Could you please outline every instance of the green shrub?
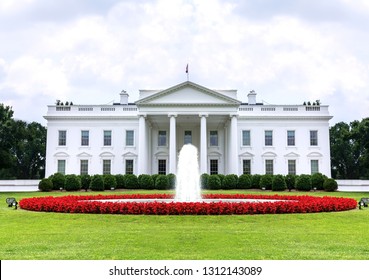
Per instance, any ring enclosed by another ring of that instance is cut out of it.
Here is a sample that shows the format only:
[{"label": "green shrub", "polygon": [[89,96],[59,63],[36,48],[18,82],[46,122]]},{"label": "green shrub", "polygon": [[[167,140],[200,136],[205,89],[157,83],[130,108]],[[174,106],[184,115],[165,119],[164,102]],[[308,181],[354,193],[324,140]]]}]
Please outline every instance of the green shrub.
[{"label": "green shrub", "polygon": [[153,180],[154,184],[155,187],[156,180],[159,175],[160,174],[152,174],[151,176]]},{"label": "green shrub", "polygon": [[252,175],[251,182],[251,187],[254,188],[258,189],[261,188],[260,185],[261,175],[257,174],[253,174],[255,175]]},{"label": "green shrub", "polygon": [[168,188],[169,183],[168,179],[166,175],[161,175],[157,176],[155,183],[155,189],[162,190],[164,190]]},{"label": "green shrub", "polygon": [[104,183],[103,176],[101,175],[93,175],[91,179],[90,185],[90,189],[93,191],[104,191]]},{"label": "green shrub", "polygon": [[220,189],[224,188],[223,187],[223,183],[225,178],[225,175],[223,174],[215,174],[219,177],[221,184]]},{"label": "green shrub", "polygon": [[300,174],[296,180],[296,182],[295,186],[297,190],[302,191],[310,191],[312,187],[311,186],[311,175],[303,174]]},{"label": "green shrub", "polygon": [[43,179],[39,182],[38,187],[39,190],[44,192],[51,191],[53,189],[53,185],[52,181],[48,178],[45,178]]},{"label": "green shrub", "polygon": [[216,190],[221,189],[221,180],[219,176],[220,175],[212,174],[214,175],[209,175],[208,182],[208,188],[211,190]]},{"label": "green shrub", "polygon": [[264,174],[266,175],[262,175],[260,181],[260,188],[267,190],[272,190],[273,180],[273,175],[269,174]]},{"label": "green shrub", "polygon": [[104,189],[107,190],[116,189],[117,185],[116,179],[114,175],[108,174],[104,175],[103,174],[104,185]]},{"label": "green shrub", "polygon": [[154,189],[154,182],[151,175],[143,174],[142,174],[138,176],[138,180],[139,188],[142,189],[150,189],[148,190]]},{"label": "green shrub", "polygon": [[116,182],[117,184],[116,188],[119,189],[124,189],[125,187],[124,179],[124,175],[120,174],[116,174],[118,175],[115,175]]},{"label": "green shrub", "polygon": [[222,189],[236,189],[238,184],[238,176],[233,174],[229,174],[225,176],[223,180]]},{"label": "green shrub", "polygon": [[125,177],[125,188],[128,189],[137,189],[139,188],[138,179],[136,175],[134,174],[127,174],[123,177]]},{"label": "green shrub", "polygon": [[79,191],[81,188],[81,183],[80,179],[77,175],[73,174],[68,174],[70,175],[65,175],[65,183],[64,187],[66,191]]},{"label": "green shrub", "polygon": [[290,190],[294,189],[295,188],[295,184],[297,177],[296,175],[289,174],[285,176],[286,187]]},{"label": "green shrub", "polygon": [[87,191],[89,189],[91,180],[91,176],[87,174],[85,174],[80,176],[81,184],[81,188]]},{"label": "green shrub", "polygon": [[336,181],[334,179],[329,178],[325,179],[325,180],[323,184],[323,187],[325,191],[330,191],[328,192],[336,191],[338,189],[338,185]]},{"label": "green shrub", "polygon": [[243,174],[239,176],[238,183],[238,188],[241,189],[250,189],[251,187],[251,182],[252,176],[249,174]]},{"label": "green shrub", "polygon": [[64,189],[65,181],[65,175],[64,175],[60,173],[56,173],[52,175],[51,178],[53,185],[53,189],[56,190]]},{"label": "green shrub", "polygon": [[316,188],[318,190],[323,190],[323,186],[325,179],[323,174],[319,173],[314,173],[316,174],[311,175],[311,178],[312,188]]},{"label": "green shrub", "polygon": [[208,180],[210,175],[206,173],[202,173],[204,174],[201,174],[200,179],[201,188],[204,189],[209,189],[208,184]]},{"label": "green shrub", "polygon": [[176,185],[176,175],[172,173],[170,173],[166,175],[168,179],[169,182],[168,189],[175,189]]},{"label": "green shrub", "polygon": [[274,175],[273,177],[272,190],[275,191],[283,191],[285,190],[287,186],[286,187],[285,177],[282,175]]}]

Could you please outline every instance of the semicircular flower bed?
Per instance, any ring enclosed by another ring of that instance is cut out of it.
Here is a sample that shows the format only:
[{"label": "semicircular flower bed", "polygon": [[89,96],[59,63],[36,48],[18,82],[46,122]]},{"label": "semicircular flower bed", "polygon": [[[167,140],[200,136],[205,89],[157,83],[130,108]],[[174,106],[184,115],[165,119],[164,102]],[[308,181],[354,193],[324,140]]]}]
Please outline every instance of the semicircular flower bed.
[{"label": "semicircular flower bed", "polygon": [[[267,201],[249,202],[251,201],[239,202],[192,202],[179,202],[173,201],[168,203],[164,202],[152,201],[148,202],[147,199],[172,199],[173,195],[163,194],[152,194],[146,195],[135,194],[131,195],[86,195],[82,196],[40,197],[22,199],[19,204],[22,209],[33,211],[70,213],[118,214],[149,215],[231,215],[260,214],[304,213],[343,211],[357,208],[357,204],[356,200],[348,198],[328,197],[298,196],[264,195],[247,195],[237,194],[233,195],[225,194],[208,194],[203,196],[204,199],[250,199],[265,200]],[[125,202],[124,199],[143,199],[143,202]],[[110,199],[115,199],[124,200],[121,202],[111,202]]]}]

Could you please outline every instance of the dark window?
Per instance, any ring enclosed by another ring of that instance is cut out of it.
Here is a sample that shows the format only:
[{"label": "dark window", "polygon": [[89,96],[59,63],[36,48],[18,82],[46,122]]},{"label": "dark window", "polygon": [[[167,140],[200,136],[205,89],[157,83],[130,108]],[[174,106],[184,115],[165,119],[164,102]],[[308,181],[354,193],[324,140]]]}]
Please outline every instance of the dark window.
[{"label": "dark window", "polygon": [[158,160],[158,174],[166,175],[166,160]]},{"label": "dark window", "polygon": [[218,146],[218,131],[210,131],[210,146]]},{"label": "dark window", "polygon": [[273,175],[273,160],[265,160],[265,174],[269,174]]},{"label": "dark window", "polygon": [[243,130],[242,133],[242,145],[245,146],[250,146],[251,142],[250,137],[250,130]]},{"label": "dark window", "polygon": [[218,174],[218,160],[210,160],[210,172],[211,176],[213,174]]},{"label": "dark window", "polygon": [[60,130],[59,133],[58,142],[59,146],[66,146],[66,133],[68,133],[64,130]]},{"label": "dark window", "polygon": [[185,131],[184,134],[184,144],[192,144],[192,131]]},{"label": "dark window", "polygon": [[288,160],[288,174],[291,175],[296,175],[296,160]]},{"label": "dark window", "polygon": [[133,170],[134,164],[133,160],[130,159],[129,161],[127,158],[126,163],[125,169],[125,174],[133,174]]},{"label": "dark window", "polygon": [[126,133],[126,146],[134,146],[134,131],[132,130],[127,130]]},{"label": "dark window", "polygon": [[265,146],[272,146],[273,144],[273,132],[274,131],[268,130],[266,131],[265,132]]},{"label": "dark window", "polygon": [[88,174],[88,160],[81,160],[80,163],[80,175],[83,175]]},{"label": "dark window", "polygon": [[167,132],[165,131],[159,131],[158,134],[158,146],[166,146],[167,144]]},{"label": "dark window", "polygon": [[103,172],[104,176],[106,174],[111,174],[111,160],[103,160]]},{"label": "dark window", "polygon": [[111,130],[105,130],[104,133],[104,146],[111,146],[112,140],[112,134]]},{"label": "dark window", "polygon": [[251,174],[251,160],[243,160],[243,174]]},{"label": "dark window", "polygon": [[318,132],[317,130],[314,130],[310,131],[310,145],[313,146],[317,146],[318,144]]},{"label": "dark window", "polygon": [[84,130],[82,131],[81,132],[81,145],[84,146],[89,146],[89,132],[88,130]]},{"label": "dark window", "polygon": [[290,146],[295,146],[295,131],[287,131],[287,145]]}]

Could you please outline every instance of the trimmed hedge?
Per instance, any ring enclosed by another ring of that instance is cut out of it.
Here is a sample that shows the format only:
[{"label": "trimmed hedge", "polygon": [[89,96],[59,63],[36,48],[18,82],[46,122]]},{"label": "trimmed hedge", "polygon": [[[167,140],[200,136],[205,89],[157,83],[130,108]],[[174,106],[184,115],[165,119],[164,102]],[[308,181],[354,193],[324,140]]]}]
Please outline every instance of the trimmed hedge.
[{"label": "trimmed hedge", "polygon": [[103,174],[104,186],[105,190],[107,190],[116,189],[117,185],[116,179],[114,175],[108,174],[104,175]]},{"label": "trimmed hedge", "polygon": [[104,183],[103,176],[101,175],[93,175],[91,179],[90,185],[90,189],[93,191],[104,191]]},{"label": "trimmed hedge", "polygon": [[251,187],[251,182],[252,176],[248,174],[243,174],[239,176],[238,183],[238,188],[241,189],[250,189]]},{"label": "trimmed hedge", "polygon": [[286,190],[287,186],[285,181],[285,177],[282,175],[274,175],[273,177],[272,186],[272,190],[275,191],[282,191]]},{"label": "trimmed hedge", "polygon": [[117,184],[116,188],[119,189],[123,189],[125,188],[125,184],[124,175],[120,174],[116,174],[118,175],[115,175],[116,182]]},{"label": "trimmed hedge", "polygon": [[295,186],[297,190],[302,191],[310,191],[312,188],[311,179],[311,175],[304,174],[300,174],[302,175],[299,175],[296,181],[296,185]]},{"label": "trimmed hedge", "polygon": [[325,179],[323,174],[319,173],[314,173],[316,174],[311,175],[311,178],[312,188],[316,188],[318,190],[323,190],[323,186]]},{"label": "trimmed hedge", "polygon": [[53,190],[57,190],[64,189],[65,183],[65,175],[64,175],[60,173],[56,173],[49,177],[52,181],[53,185]]},{"label": "trimmed hedge", "polygon": [[91,180],[91,176],[87,174],[85,174],[80,176],[81,184],[81,188],[87,191],[90,187]]},{"label": "trimmed hedge", "polygon": [[251,188],[256,188],[258,189],[262,187],[260,187],[260,183],[261,177],[263,175],[255,174],[253,176],[252,174],[251,181]]},{"label": "trimmed hedge", "polygon": [[262,174],[260,181],[260,188],[267,190],[272,190],[273,180],[273,175],[267,174],[263,175]]},{"label": "trimmed hedge", "polygon": [[295,185],[297,177],[296,175],[289,174],[285,176],[286,187],[290,190],[288,191],[290,191],[295,188]]},{"label": "trimmed hedge", "polygon": [[333,179],[326,179],[323,184],[323,186],[324,190],[329,192],[336,191],[338,189],[338,185],[336,181]]},{"label": "trimmed hedge", "polygon": [[65,182],[64,189],[67,191],[79,191],[81,188],[81,183],[80,179],[77,175],[71,174],[67,174],[69,175],[65,175]]},{"label": "trimmed hedge", "polygon": [[234,174],[227,174],[229,175],[225,175],[222,185],[222,189],[236,189],[238,185],[238,176]]},{"label": "trimmed hedge", "polygon": [[215,174],[211,174],[213,175],[209,175],[208,182],[208,188],[211,190],[217,190],[221,189],[221,180],[219,176]]},{"label": "trimmed hedge", "polygon": [[38,185],[38,189],[41,191],[46,192],[51,191],[53,188],[53,184],[51,180],[47,178],[45,178],[41,180]]},{"label": "trimmed hedge", "polygon": [[168,179],[169,182],[168,189],[175,189],[176,185],[176,175],[172,173],[170,173],[166,175]]},{"label": "trimmed hedge", "polygon": [[161,175],[157,176],[155,183],[155,189],[161,190],[165,190],[168,189],[169,183],[168,177],[165,175]]},{"label": "trimmed hedge", "polygon": [[125,188],[128,189],[138,189],[139,187],[138,179],[136,175],[134,174],[126,174],[125,176],[124,174],[125,184]]},{"label": "trimmed hedge", "polygon": [[142,174],[138,176],[138,180],[139,188],[142,189],[150,189],[148,190],[154,189],[154,180],[153,180],[151,175],[143,174]]},{"label": "trimmed hedge", "polygon": [[206,173],[202,173],[204,174],[201,174],[200,179],[201,188],[204,189],[209,189],[208,184],[208,180],[210,175]]}]

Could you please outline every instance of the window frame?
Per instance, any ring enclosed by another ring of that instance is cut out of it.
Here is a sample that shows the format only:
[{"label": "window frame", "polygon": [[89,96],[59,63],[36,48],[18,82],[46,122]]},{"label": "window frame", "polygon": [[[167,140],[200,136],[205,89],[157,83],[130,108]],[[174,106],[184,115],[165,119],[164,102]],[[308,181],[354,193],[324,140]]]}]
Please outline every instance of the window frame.
[{"label": "window frame", "polygon": [[[134,147],[135,145],[135,131],[132,129],[130,129],[125,131],[125,146],[130,147]],[[132,138],[129,138],[129,134],[132,133]]]},{"label": "window frame", "polygon": [[67,142],[67,130],[58,130],[58,146],[66,146]]},{"label": "window frame", "polygon": [[[269,147],[272,146],[273,146],[273,130],[265,130],[264,133],[264,139],[265,137],[264,145]],[[270,135],[267,135],[267,133],[269,133],[270,131]]]},{"label": "window frame", "polygon": [[[219,145],[219,135],[218,130],[210,130],[209,133],[209,146],[212,147],[218,147]],[[212,136],[212,133],[216,133],[214,134]],[[213,140],[215,141],[213,144]]]},{"label": "window frame", "polygon": [[[104,130],[103,133],[103,146],[110,147],[108,146],[112,146],[112,130]],[[105,134],[107,133],[110,132],[110,135]]]},{"label": "window frame", "polygon": [[[89,146],[89,130],[81,130],[81,146]],[[86,133],[87,131],[87,135],[84,135],[84,133]]]},{"label": "window frame", "polygon": [[[242,146],[247,147],[247,146],[251,146],[251,130],[242,130]],[[246,136],[248,133],[248,137],[245,138],[245,134]]]}]

